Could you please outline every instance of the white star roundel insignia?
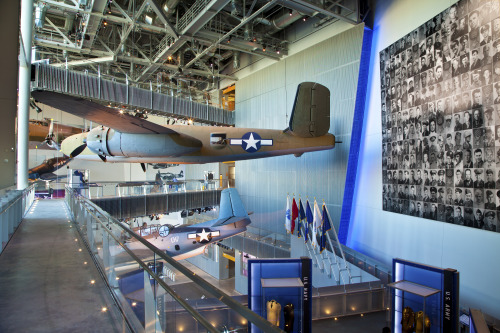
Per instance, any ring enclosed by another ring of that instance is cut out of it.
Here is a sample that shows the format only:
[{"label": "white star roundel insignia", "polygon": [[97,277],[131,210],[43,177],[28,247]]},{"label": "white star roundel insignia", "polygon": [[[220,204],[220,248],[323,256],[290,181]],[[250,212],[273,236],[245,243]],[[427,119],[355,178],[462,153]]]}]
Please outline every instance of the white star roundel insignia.
[{"label": "white star roundel insignia", "polygon": [[194,239],[200,243],[206,243],[210,241],[211,241],[212,237],[219,237],[220,235],[220,230],[212,231],[209,229],[202,228],[201,231],[198,228],[197,232],[188,234],[188,239]]},{"label": "white star roundel insignia", "polygon": [[241,139],[230,139],[230,145],[240,145],[247,152],[252,153],[257,151],[263,146],[273,146],[273,139],[262,139],[258,133],[254,132],[248,132],[243,135]]}]

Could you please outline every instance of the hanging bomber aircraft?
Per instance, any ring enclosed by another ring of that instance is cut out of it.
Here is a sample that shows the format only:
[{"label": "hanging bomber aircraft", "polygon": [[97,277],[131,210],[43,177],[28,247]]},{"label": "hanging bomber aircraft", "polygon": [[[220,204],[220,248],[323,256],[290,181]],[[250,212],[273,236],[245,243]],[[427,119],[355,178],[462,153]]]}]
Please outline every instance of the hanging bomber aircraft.
[{"label": "hanging bomber aircraft", "polygon": [[146,120],[126,114],[121,114],[118,110],[104,106],[94,102],[76,97],[48,91],[33,91],[32,95],[36,100],[53,107],[85,118],[102,125],[86,133],[82,133],[68,137],[62,143],[62,152],[69,156],[80,159],[95,160],[99,159],[109,162],[141,163],[145,170],[144,163],[205,163],[244,160],[292,154],[299,156],[306,152],[332,149],[335,145],[335,136],[328,133],[330,126],[330,94],[329,89],[315,82],[303,82],[298,87],[288,129],[282,130],[260,129],[207,126],[157,125]]}]

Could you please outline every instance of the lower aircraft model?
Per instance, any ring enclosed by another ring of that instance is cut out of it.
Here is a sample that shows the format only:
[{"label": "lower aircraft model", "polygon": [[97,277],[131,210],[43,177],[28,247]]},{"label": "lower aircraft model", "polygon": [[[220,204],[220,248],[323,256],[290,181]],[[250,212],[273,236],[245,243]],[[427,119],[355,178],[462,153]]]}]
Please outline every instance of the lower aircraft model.
[{"label": "lower aircraft model", "polygon": [[68,137],[62,142],[61,151],[67,155],[78,159],[99,160],[114,162],[141,163],[144,170],[146,163],[205,163],[244,160],[292,154],[299,156],[304,153],[335,148],[335,136],[328,133],[330,126],[330,93],[327,87],[311,82],[303,82],[298,87],[288,129],[282,130],[238,128],[230,127],[170,125],[162,126],[85,99],[49,91],[33,91],[32,95],[36,100],[53,107],[85,118],[101,125],[88,132],[78,134]]},{"label": "lower aircraft model", "polygon": [[44,161],[39,165],[33,168],[29,169],[28,174],[28,178],[31,180],[41,180],[50,181],[65,177],[67,176],[62,176],[54,174],[54,170],[55,171],[68,164],[71,160],[73,159],[67,156],[61,157],[56,157],[48,159]]},{"label": "lower aircraft model", "polygon": [[[222,190],[221,195],[219,215],[217,219],[193,225],[176,227],[169,225],[150,225],[134,228],[131,230],[165,252],[176,260],[180,260],[195,256],[204,252],[205,248],[210,244],[238,234],[246,231],[246,226],[250,224],[251,222],[239,196],[236,189],[231,188]],[[133,237],[124,242],[126,246],[132,250],[144,248],[144,246]]]}]

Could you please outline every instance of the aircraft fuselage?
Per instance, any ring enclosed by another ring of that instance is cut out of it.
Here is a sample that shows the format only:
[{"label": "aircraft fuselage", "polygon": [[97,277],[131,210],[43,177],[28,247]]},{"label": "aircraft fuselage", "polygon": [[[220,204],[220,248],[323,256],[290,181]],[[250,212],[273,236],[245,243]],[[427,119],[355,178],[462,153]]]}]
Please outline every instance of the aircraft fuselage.
[{"label": "aircraft fuselage", "polygon": [[[236,217],[232,217],[223,225],[213,226],[214,221],[210,221],[190,226],[172,228],[167,225],[150,225],[142,227],[134,228],[133,231],[158,248],[177,260],[184,259],[202,253],[206,246],[210,244],[238,234],[246,231],[246,226],[251,223],[249,218]],[[130,248],[134,248],[134,243],[139,243],[134,240],[126,244]]]},{"label": "aircraft fuselage", "polygon": [[86,143],[88,147],[76,158],[91,160],[99,160],[98,154],[105,156],[108,162],[142,162],[147,163],[164,162],[187,163],[207,163],[251,159],[292,154],[298,154],[335,148],[335,137],[331,134],[316,137],[304,138],[282,130],[237,128],[229,127],[199,126],[167,125],[167,128],[171,129],[176,133],[158,134],[148,134],[122,133],[106,127],[100,126],[87,133],[83,133],[72,136],[63,141],[62,150],[65,154],[69,154],[78,147]]}]

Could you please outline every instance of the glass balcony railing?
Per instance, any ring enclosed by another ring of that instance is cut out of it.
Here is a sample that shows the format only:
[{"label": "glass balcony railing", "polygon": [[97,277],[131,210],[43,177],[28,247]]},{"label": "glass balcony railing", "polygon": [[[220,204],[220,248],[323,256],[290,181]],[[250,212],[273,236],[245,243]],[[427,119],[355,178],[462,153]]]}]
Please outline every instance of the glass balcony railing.
[{"label": "glass balcony railing", "polygon": [[0,190],[0,254],[2,253],[10,238],[13,234],[32,205],[34,198],[35,186],[32,185],[22,191],[9,188]]},{"label": "glass balcony railing", "polygon": [[220,290],[136,234],[125,225],[112,217],[74,189],[67,187],[65,197],[82,237],[86,242],[89,251],[93,256],[96,265],[110,286],[116,302],[133,330],[156,332],[246,332],[249,323],[253,323],[265,332],[284,332],[250,310],[239,301]]}]

